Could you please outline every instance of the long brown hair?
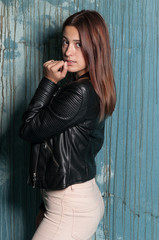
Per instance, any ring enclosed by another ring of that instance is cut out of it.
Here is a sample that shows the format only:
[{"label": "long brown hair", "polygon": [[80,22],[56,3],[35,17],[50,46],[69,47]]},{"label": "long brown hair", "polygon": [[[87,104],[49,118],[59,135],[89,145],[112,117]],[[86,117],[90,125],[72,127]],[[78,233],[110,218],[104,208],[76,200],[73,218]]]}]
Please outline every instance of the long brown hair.
[{"label": "long brown hair", "polygon": [[111,51],[109,37],[109,33],[105,22],[101,15],[98,12],[89,10],[83,10],[72,15],[66,19],[63,25],[63,31],[66,26],[72,26],[76,27],[79,33],[81,42],[81,49],[89,71],[90,79],[95,90],[100,100],[100,120],[109,115],[111,115],[114,110],[116,102],[116,95],[115,86],[111,61]]}]

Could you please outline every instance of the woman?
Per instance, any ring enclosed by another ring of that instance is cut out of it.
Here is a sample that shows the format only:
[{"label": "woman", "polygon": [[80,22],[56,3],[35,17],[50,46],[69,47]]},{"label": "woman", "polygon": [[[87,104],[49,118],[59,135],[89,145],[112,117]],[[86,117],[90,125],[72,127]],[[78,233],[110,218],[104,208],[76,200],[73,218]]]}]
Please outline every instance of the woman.
[{"label": "woman", "polygon": [[[95,11],[84,10],[71,16],[64,22],[62,31],[63,35],[62,44],[63,61],[57,61],[51,60],[44,63],[44,76],[37,89],[26,112],[23,117],[23,123],[20,132],[22,138],[32,143],[31,154],[29,182],[33,187],[40,188],[43,200],[41,207],[44,211],[44,217],[33,237],[33,240],[89,240],[93,236],[104,213],[104,205],[102,197],[95,181],[96,170],[95,157],[101,148],[104,140],[104,126],[106,116],[111,115],[115,107],[116,99],[115,87],[111,62],[111,57],[108,31],[105,23],[100,14]],[[66,76],[67,72],[74,73],[74,80],[60,88],[58,83]]]}]

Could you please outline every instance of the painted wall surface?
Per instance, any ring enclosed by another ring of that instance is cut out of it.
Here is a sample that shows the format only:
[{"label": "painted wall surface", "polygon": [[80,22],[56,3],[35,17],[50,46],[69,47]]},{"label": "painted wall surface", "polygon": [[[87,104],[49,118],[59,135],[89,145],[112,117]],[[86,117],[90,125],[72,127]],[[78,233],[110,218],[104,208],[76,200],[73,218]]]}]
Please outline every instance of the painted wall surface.
[{"label": "painted wall surface", "polygon": [[30,100],[42,76],[42,63],[49,59],[60,59],[60,28],[64,19],[75,12],[85,8],[98,10],[106,21],[109,29],[112,49],[112,59],[117,92],[117,103],[115,111],[112,117],[107,119],[105,131],[105,141],[102,149],[97,157],[97,182],[102,192],[105,203],[105,214],[103,220],[100,224],[93,240],[159,240],[159,105],[159,0],[70,0],[66,1],[62,0],[0,0],[0,7],[0,240],[29,240],[34,232],[36,215],[40,201],[40,195],[38,190],[33,190],[26,184],[28,171],[29,145],[17,137],[22,114]]}]

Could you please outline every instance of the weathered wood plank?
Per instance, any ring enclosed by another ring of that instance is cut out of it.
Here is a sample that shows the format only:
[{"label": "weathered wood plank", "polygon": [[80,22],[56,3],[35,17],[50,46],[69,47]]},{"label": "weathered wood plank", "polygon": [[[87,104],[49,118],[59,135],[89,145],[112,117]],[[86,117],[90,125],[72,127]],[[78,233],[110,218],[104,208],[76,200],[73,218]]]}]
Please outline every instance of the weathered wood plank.
[{"label": "weathered wood plank", "polygon": [[34,232],[34,220],[40,199],[40,193],[31,189],[26,185],[29,153],[29,145],[19,139],[18,132],[21,116],[36,88],[42,76],[42,63],[48,59],[53,58],[60,59],[60,28],[64,19],[73,13],[82,9],[94,9],[100,12],[107,22],[110,34],[112,50],[112,57],[117,93],[117,103],[115,111],[112,117],[106,120],[105,141],[103,147],[96,160],[97,164],[97,180],[105,201],[105,213],[104,218],[93,238],[99,240],[107,239],[116,240],[155,240],[159,239],[159,152],[158,148],[159,136],[159,42],[159,0],[137,0],[91,0],[87,1],[71,0],[67,1],[47,0],[30,0],[26,1],[20,0],[0,0],[0,7],[0,138],[0,239],[7,240],[29,240]]}]

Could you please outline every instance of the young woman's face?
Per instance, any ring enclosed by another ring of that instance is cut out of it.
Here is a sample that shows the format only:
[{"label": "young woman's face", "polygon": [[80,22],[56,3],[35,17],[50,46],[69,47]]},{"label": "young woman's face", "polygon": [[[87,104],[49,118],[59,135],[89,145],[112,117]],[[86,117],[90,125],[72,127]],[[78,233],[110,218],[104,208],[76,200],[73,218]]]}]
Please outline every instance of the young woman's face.
[{"label": "young woman's face", "polygon": [[81,49],[81,43],[78,30],[73,26],[66,26],[64,29],[63,33],[62,46],[63,60],[66,61],[67,61],[68,71],[76,73],[77,78],[78,77],[82,75],[88,71]]}]

